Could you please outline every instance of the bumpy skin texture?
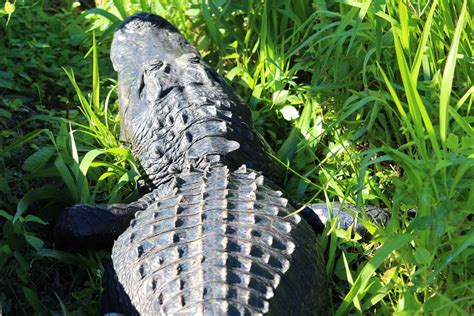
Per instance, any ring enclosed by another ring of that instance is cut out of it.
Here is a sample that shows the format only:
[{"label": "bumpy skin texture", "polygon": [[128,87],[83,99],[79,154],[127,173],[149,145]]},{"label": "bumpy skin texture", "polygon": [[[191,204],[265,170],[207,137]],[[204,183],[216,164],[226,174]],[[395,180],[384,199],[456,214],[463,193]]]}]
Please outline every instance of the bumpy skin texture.
[{"label": "bumpy skin texture", "polygon": [[[313,230],[321,232],[330,213],[324,205],[312,205],[299,212],[306,220],[300,220],[300,215],[289,215],[295,211],[275,185],[280,179],[279,171],[266,153],[268,148],[253,128],[249,109],[216,73],[203,62],[197,50],[188,43],[173,26],[159,16],[140,13],[129,18],[115,34],[111,52],[111,59],[118,74],[122,139],[130,145],[146,174],[145,181],[152,191],[129,205],[77,205],[67,209],[60,217],[55,228],[56,241],[76,248],[106,247],[114,242],[111,259],[105,269],[102,308],[104,313],[122,313],[128,315],[256,315],[263,314],[288,315],[325,315],[331,312],[324,266]],[[385,223],[389,214],[378,209],[366,212],[373,221]],[[343,229],[352,224],[355,217],[343,211],[338,211]],[[361,234],[367,231],[359,224],[354,230]]]},{"label": "bumpy skin texture", "polygon": [[130,204],[90,205],[77,204],[64,210],[57,220],[54,229],[55,242],[59,245],[66,245],[73,248],[82,248],[93,249],[110,248],[113,244],[114,240],[128,227],[136,212],[147,208],[151,203],[155,201],[155,193],[150,193],[143,196],[138,200]]},{"label": "bumpy skin texture", "polygon": [[[315,231],[321,231],[330,212],[323,205],[313,205],[302,210],[301,214],[307,221],[301,220],[299,215],[288,216],[295,211],[275,185],[280,177],[278,170],[267,154],[268,148],[252,127],[250,111],[220,77],[202,61],[198,51],[188,43],[173,26],[159,16],[139,13],[129,18],[115,34],[111,52],[112,63],[118,73],[122,139],[130,145],[146,174],[145,181],[153,191],[128,205],[76,205],[66,210],[59,219],[55,230],[56,240],[74,247],[105,247],[113,243],[112,256],[105,269],[103,305],[103,313],[122,313],[128,315],[256,315],[260,314],[293,315],[330,314],[330,304],[324,266],[311,225]],[[388,217],[376,209],[367,213],[374,221],[385,222]],[[351,225],[355,217],[347,213],[335,211],[340,214],[342,227]],[[365,230],[360,224],[354,230],[362,234]]]},{"label": "bumpy skin texture", "polygon": [[108,297],[112,298],[105,311],[147,315],[210,314],[248,315],[269,313],[278,314],[326,314],[328,310],[328,291],[322,259],[318,251],[315,236],[308,224],[300,220],[299,215],[284,217],[293,211],[274,184],[278,179],[278,171],[267,155],[267,149],[252,128],[250,111],[245,105],[216,73],[202,62],[199,54],[166,20],[154,15],[141,14],[130,17],[115,35],[112,46],[111,57],[119,78],[120,109],[122,118],[122,137],[131,147],[146,173],[156,187],[155,202],[137,213],[127,229],[113,245],[111,266],[107,274]]},{"label": "bumpy skin texture", "polygon": [[280,173],[267,154],[267,147],[252,127],[250,110],[215,72],[204,63],[196,49],[187,42],[173,26],[159,16],[139,13],[129,18],[115,34],[111,52],[111,59],[118,74],[122,139],[127,142],[142,165],[153,191],[130,205],[95,206],[79,205],[66,210],[59,220],[55,233],[73,243],[89,246],[95,242],[107,244],[117,237],[112,249],[112,257],[105,270],[103,312],[131,315],[257,315],[261,314],[290,315],[328,314],[330,310],[323,260],[318,250],[316,237],[310,226],[297,215],[286,216],[295,211],[277,188]]},{"label": "bumpy skin texture", "polygon": [[174,190],[144,211],[139,211],[127,230],[119,237],[112,251],[112,262],[120,284],[129,295],[132,304],[140,315],[167,315],[236,314],[249,315],[271,312],[278,315],[299,314],[325,314],[328,302],[326,294],[327,288],[322,260],[317,251],[313,232],[298,216],[284,217],[290,210],[281,192],[273,190],[264,184],[264,177],[244,167],[231,173],[226,166],[219,166],[200,171],[185,173],[175,178]]},{"label": "bumpy skin texture", "polygon": [[160,17],[153,15],[139,14],[129,18],[115,35],[111,51],[111,59],[118,74],[120,97],[120,109],[122,120],[122,136],[125,141],[129,142],[133,151],[150,179],[158,186],[171,180],[175,175],[193,168],[203,170],[207,165],[219,163],[235,170],[244,163],[250,168],[262,172],[268,177],[278,181],[278,170],[267,154],[267,149],[252,127],[250,110],[216,73],[202,61],[199,53],[180,34],[172,25]]}]

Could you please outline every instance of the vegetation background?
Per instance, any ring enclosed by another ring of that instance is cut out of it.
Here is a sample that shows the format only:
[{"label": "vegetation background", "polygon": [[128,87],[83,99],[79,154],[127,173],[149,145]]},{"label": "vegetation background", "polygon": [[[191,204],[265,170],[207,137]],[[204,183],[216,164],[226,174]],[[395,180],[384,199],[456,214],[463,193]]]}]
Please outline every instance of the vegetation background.
[{"label": "vegetation background", "polygon": [[[461,315],[474,313],[473,245],[474,181],[474,116],[472,112],[474,85],[474,2],[466,0],[320,0],[214,1],[142,0],[84,1],[0,1],[0,157],[0,315],[29,314],[98,315],[103,261],[109,254],[105,251],[91,251],[79,254],[56,249],[48,237],[49,224],[64,207],[76,203],[108,203],[133,201],[137,196],[138,167],[133,157],[118,141],[119,123],[115,76],[108,57],[113,31],[131,14],[142,11],[155,12],[170,20],[250,105],[255,126],[275,150],[275,157],[287,171],[284,186],[289,194],[303,202],[354,203],[362,213],[360,221],[374,237],[369,241],[337,227],[332,219],[320,241],[327,260],[326,272],[330,280],[334,314]],[[365,204],[388,208],[392,218],[384,228],[370,223],[364,215]]]}]

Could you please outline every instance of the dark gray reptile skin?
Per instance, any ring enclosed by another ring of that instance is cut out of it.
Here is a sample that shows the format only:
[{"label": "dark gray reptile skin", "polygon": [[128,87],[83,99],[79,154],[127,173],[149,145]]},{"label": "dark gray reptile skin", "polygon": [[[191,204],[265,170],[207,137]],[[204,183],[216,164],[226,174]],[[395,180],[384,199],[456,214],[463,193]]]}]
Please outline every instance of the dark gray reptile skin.
[{"label": "dark gray reptile skin", "polygon": [[328,291],[322,259],[318,251],[315,236],[310,227],[297,216],[283,217],[293,210],[268,179],[278,179],[278,173],[259,137],[252,128],[250,111],[246,106],[214,71],[202,62],[199,54],[168,22],[157,16],[142,14],[129,18],[115,35],[110,56],[118,73],[123,137],[130,145],[145,171],[156,187],[156,201],[137,213],[127,229],[115,242],[112,252],[113,277],[110,287],[116,287],[115,293],[127,296],[125,306],[120,312],[148,315],[182,315],[261,314],[271,312],[275,314],[325,314],[328,307]]},{"label": "dark gray reptile skin", "polygon": [[[309,225],[297,215],[284,217],[294,211],[275,184],[279,182],[279,172],[267,153],[267,147],[252,127],[250,110],[216,73],[203,62],[197,50],[188,43],[173,26],[159,16],[139,13],[129,18],[115,34],[111,52],[112,61],[118,74],[122,138],[130,147],[140,162],[153,191],[131,204],[106,206],[78,205],[67,209],[61,216],[56,226],[56,240],[83,247],[105,246],[113,243],[112,257],[105,270],[103,312],[131,315],[255,315],[268,313],[276,315],[326,315],[331,311],[324,265],[314,233]],[[321,231],[324,223],[314,214],[328,214],[306,208],[302,213],[315,230]],[[344,216],[343,224],[352,221]]]},{"label": "dark gray reptile skin", "polygon": [[127,230],[120,236],[113,247],[112,260],[117,277],[138,313],[146,315],[224,315],[251,315],[272,312],[277,315],[302,314],[325,314],[328,302],[324,266],[311,228],[296,216],[283,218],[291,211],[281,193],[265,185],[263,176],[243,167],[233,172],[224,166],[215,166],[202,171],[184,173],[175,178],[174,189],[143,211],[139,211]]}]

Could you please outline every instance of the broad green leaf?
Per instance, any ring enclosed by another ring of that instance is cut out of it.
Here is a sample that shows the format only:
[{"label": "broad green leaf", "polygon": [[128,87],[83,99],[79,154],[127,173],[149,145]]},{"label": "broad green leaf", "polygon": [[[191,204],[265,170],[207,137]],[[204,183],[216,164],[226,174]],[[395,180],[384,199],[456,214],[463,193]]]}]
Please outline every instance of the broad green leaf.
[{"label": "broad green leaf", "polygon": [[24,219],[25,223],[32,222],[44,225],[47,225],[47,223],[40,218],[34,215],[27,215]]},{"label": "broad green leaf", "polygon": [[299,113],[294,106],[290,105],[287,105],[280,109],[280,111],[286,121],[291,121],[299,117]]},{"label": "broad green leaf", "polygon": [[48,249],[49,248],[42,248],[35,254],[38,256],[56,259],[56,260],[69,264],[79,264],[80,262],[77,256],[64,251]]},{"label": "broad green leaf", "polygon": [[278,105],[282,105],[287,102],[286,101],[289,95],[289,91],[287,90],[278,90],[280,91],[275,91],[272,95],[272,100],[273,104]]},{"label": "broad green leaf", "polygon": [[11,15],[15,10],[15,5],[8,0],[7,0],[4,5],[4,9],[6,14]]},{"label": "broad green leaf", "polygon": [[33,309],[37,312],[41,311],[40,310],[40,301],[36,293],[37,292],[35,292],[29,288],[24,286],[22,289],[23,289],[23,292],[27,300]]},{"label": "broad green leaf", "polygon": [[25,238],[28,243],[37,251],[41,250],[43,248],[44,244],[43,240],[33,235],[27,234],[25,234]]},{"label": "broad green leaf", "polygon": [[425,265],[429,264],[431,255],[429,251],[426,249],[421,247],[417,247],[414,253],[416,261],[421,265]]},{"label": "broad green leaf", "polygon": [[23,214],[32,203],[39,200],[48,199],[60,198],[61,193],[56,186],[52,185],[45,185],[45,186],[32,190],[28,192],[22,197],[18,203],[15,215],[12,222],[16,222]]},{"label": "broad green leaf", "polygon": [[46,164],[53,156],[56,152],[55,148],[52,146],[45,146],[40,148],[25,160],[23,164],[23,169],[29,172],[35,172],[40,170],[44,168]]},{"label": "broad green leaf", "polygon": [[94,149],[90,151],[82,158],[79,167],[81,171],[82,175],[86,176],[89,168],[96,157],[104,153],[104,151],[99,149]]},{"label": "broad green leaf", "polygon": [[8,220],[9,221],[13,221],[13,215],[12,215],[7,212],[3,210],[0,210],[0,217],[2,217]]},{"label": "broad green leaf", "polygon": [[452,133],[450,133],[448,137],[446,142],[446,146],[451,149],[455,150],[459,148],[459,137],[456,135]]},{"label": "broad green leaf", "polygon": [[73,198],[73,201],[77,203],[80,202],[79,190],[74,177],[73,176],[70,170],[65,163],[62,157],[58,156],[54,164],[56,168],[60,174],[69,192]]}]

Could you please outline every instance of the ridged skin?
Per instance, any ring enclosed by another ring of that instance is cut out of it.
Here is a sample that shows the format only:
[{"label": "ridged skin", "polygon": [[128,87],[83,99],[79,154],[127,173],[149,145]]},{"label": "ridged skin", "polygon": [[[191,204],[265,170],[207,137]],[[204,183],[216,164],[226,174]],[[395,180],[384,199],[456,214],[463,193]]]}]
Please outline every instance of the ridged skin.
[{"label": "ridged skin", "polygon": [[130,17],[116,33],[112,45],[111,58],[118,73],[123,138],[130,143],[133,151],[148,176],[157,187],[171,180],[175,175],[192,168],[202,170],[210,164],[219,163],[235,170],[243,164],[264,173],[267,177],[279,181],[279,171],[267,154],[268,148],[262,143],[262,139],[253,129],[250,110],[226,83],[208,66],[202,61],[199,54],[179,33],[172,25],[160,17],[148,14],[141,14]]},{"label": "ridged skin", "polygon": [[156,188],[151,194],[156,199],[145,209],[137,212],[130,225],[113,245],[111,265],[106,272],[105,288],[112,292],[106,295],[110,300],[104,311],[146,315],[256,315],[263,314],[290,315],[327,314],[329,304],[325,271],[314,234],[308,225],[296,215],[287,217],[293,210],[273,183],[278,180],[278,172],[268,155],[266,147],[252,127],[250,111],[220,77],[202,61],[199,54],[172,25],[160,17],[148,14],[141,14],[130,17],[114,36],[111,57],[119,79],[120,110],[122,118],[122,136],[129,144]]},{"label": "ridged skin", "polygon": [[192,172],[176,177],[174,190],[166,197],[159,199],[145,210],[137,213],[129,228],[119,237],[113,249],[112,256],[113,265],[120,283],[138,312],[144,315],[252,315],[273,312],[278,315],[297,314],[304,315],[326,313],[327,287],[320,258],[317,251],[315,237],[309,226],[296,215],[284,218],[290,210],[281,192],[273,190],[264,184],[264,177],[244,167],[231,173],[225,166],[211,167],[204,172]]}]

